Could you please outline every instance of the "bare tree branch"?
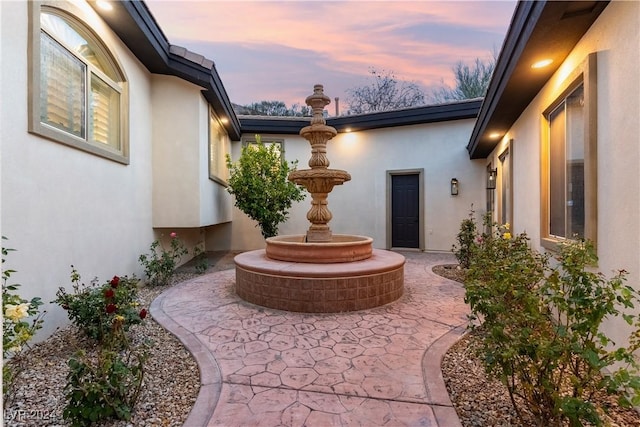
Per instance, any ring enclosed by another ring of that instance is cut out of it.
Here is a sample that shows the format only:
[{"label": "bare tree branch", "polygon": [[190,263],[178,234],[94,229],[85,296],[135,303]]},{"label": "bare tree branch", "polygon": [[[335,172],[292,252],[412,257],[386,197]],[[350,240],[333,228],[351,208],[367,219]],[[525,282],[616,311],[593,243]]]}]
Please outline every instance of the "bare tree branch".
[{"label": "bare tree branch", "polygon": [[496,55],[494,51],[493,57],[486,62],[476,57],[474,64],[470,66],[460,61],[452,68],[455,79],[455,87],[453,88],[447,85],[441,80],[440,86],[432,91],[428,96],[430,102],[435,103],[443,103],[452,101],[484,97],[491,79],[495,67],[496,59]]},{"label": "bare tree branch", "polygon": [[370,85],[352,88],[347,90],[347,97],[346,102],[348,106],[347,114],[358,114],[394,110],[422,105],[424,104],[424,93],[415,82],[399,81],[392,72],[379,72],[372,68],[369,71],[373,80]]}]

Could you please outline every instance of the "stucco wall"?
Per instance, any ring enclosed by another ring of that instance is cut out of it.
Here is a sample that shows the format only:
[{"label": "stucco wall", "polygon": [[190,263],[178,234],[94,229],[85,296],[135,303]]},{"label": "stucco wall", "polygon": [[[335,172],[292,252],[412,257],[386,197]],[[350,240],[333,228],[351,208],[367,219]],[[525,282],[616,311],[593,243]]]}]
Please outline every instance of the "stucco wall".
[{"label": "stucco wall", "polygon": [[[454,242],[461,220],[467,217],[472,203],[479,216],[484,210],[485,161],[470,161],[466,147],[473,125],[473,120],[455,121],[340,134],[328,142],[328,156],[331,163],[330,168],[347,170],[351,175],[352,180],[334,188],[328,199],[333,218],[329,225],[334,233],[359,234],[372,237],[376,248],[387,248],[387,171],[414,169],[424,169],[424,233],[425,249],[449,251]],[[263,247],[264,242],[254,223],[234,207],[231,248],[237,250],[245,250]],[[310,196],[305,201],[295,204],[290,213],[290,219],[280,227],[280,234],[304,234],[309,225],[305,215],[310,207]],[[310,144],[300,136],[283,135],[287,160],[299,160],[298,169],[306,169],[310,153]],[[455,177],[460,181],[460,195],[450,196],[450,180]],[[241,143],[233,143],[233,157],[236,161],[240,154]]]},{"label": "stucco wall", "polygon": [[[640,290],[640,143],[640,80],[637,73],[640,68],[640,2],[611,2],[558,70],[509,131],[504,140],[514,138],[514,226],[516,232],[526,231],[532,238],[533,244],[540,250],[540,147],[543,112],[559,95],[567,75],[592,52],[597,52],[597,170],[597,213],[599,270],[609,276],[614,270],[623,269],[629,271],[628,284]],[[619,342],[627,336],[623,321],[609,326],[608,330]],[[494,158],[502,149],[501,145],[493,154]]]},{"label": "stucco wall", "polygon": [[15,282],[22,284],[20,293],[25,299],[40,295],[48,311],[40,337],[46,336],[66,320],[66,313],[55,305],[49,304],[59,286],[69,285],[70,265],[75,265],[86,283],[96,276],[102,281],[116,274],[143,274],[137,259],[154,238],[151,226],[151,140],[150,83],[148,73],[83,1],[76,5],[83,12],[80,18],[90,23],[93,29],[111,49],[122,65],[130,86],[130,165],[124,165],[27,133],[28,94],[27,47],[28,22],[27,2],[1,2],[1,109],[2,234],[8,237],[7,247],[15,248],[4,267],[16,269]]},{"label": "stucco wall", "polygon": [[200,93],[202,88],[173,76],[154,75],[152,79],[153,131],[153,221],[154,227],[164,228],[171,227],[202,227],[231,220],[231,199],[221,184],[209,179],[208,151],[209,141],[209,114],[208,105]]}]

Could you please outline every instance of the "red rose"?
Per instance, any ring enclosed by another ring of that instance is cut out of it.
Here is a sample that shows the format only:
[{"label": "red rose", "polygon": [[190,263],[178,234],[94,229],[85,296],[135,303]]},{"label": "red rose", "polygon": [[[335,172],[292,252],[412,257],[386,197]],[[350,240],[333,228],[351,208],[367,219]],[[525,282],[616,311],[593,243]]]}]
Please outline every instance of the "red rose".
[{"label": "red rose", "polygon": [[147,316],[147,310],[143,308],[139,313],[140,318],[143,319]]},{"label": "red rose", "polygon": [[114,276],[111,280],[110,283],[112,288],[117,288],[120,280],[118,276]]},{"label": "red rose", "polygon": [[104,293],[105,298],[110,299],[108,298],[113,298],[115,294],[113,290],[114,289],[106,289]]},{"label": "red rose", "polygon": [[115,312],[117,308],[115,304],[108,304],[106,307],[106,312],[110,314]]}]

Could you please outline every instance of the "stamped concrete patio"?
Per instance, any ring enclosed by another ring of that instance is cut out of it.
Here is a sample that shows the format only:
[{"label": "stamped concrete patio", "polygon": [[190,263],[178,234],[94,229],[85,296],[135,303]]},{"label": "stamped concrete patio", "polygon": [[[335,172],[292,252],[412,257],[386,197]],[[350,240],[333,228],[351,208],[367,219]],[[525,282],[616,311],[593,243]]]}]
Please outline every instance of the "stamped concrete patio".
[{"label": "stamped concrete patio", "polygon": [[460,284],[438,276],[431,271],[431,266],[456,262],[452,254],[404,252],[407,261],[405,267],[405,295],[395,302],[378,308],[342,314],[310,314],[286,312],[256,306],[239,299],[234,292],[235,271],[231,269],[207,274],[185,282],[166,291],[152,303],[151,312],[157,321],[177,336],[194,355],[200,368],[201,386],[199,396],[184,426],[429,426],[450,427],[461,426],[447,393],[440,370],[441,355],[464,333],[469,308],[463,301],[464,290]]}]

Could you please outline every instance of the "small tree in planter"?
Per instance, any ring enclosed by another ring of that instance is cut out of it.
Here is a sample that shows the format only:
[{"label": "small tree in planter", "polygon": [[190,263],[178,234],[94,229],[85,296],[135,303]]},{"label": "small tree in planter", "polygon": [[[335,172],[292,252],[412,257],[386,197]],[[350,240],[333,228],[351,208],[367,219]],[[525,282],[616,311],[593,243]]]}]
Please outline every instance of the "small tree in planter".
[{"label": "small tree in planter", "polygon": [[300,201],[304,199],[304,194],[302,188],[287,180],[289,172],[296,169],[297,161],[288,163],[284,160],[280,147],[274,144],[268,146],[262,143],[260,136],[256,135],[257,144],[248,144],[243,148],[239,162],[233,163],[227,154],[226,163],[230,173],[228,192],[235,196],[235,205],[252,219],[258,222],[262,235],[266,238],[277,235],[279,225],[287,219],[289,209],[294,201]]}]

